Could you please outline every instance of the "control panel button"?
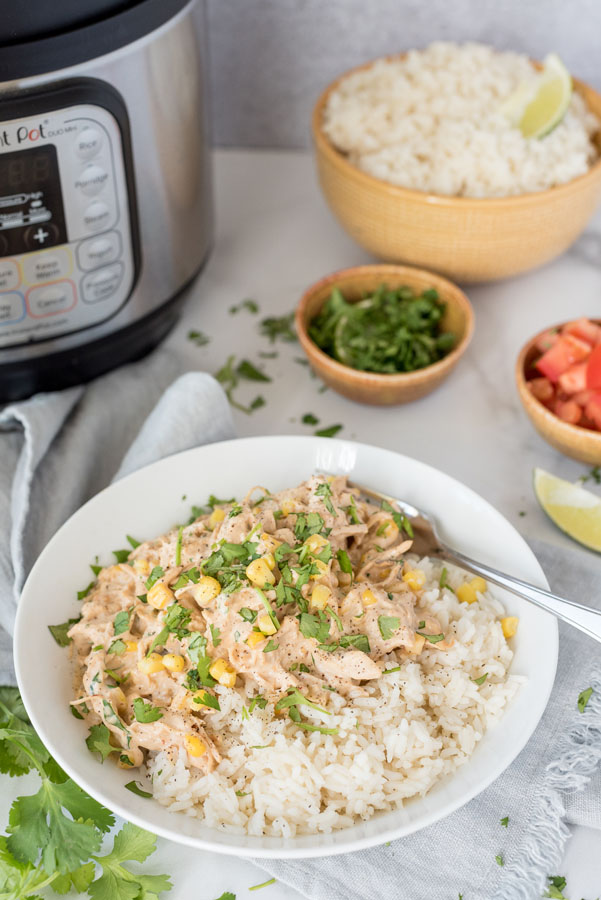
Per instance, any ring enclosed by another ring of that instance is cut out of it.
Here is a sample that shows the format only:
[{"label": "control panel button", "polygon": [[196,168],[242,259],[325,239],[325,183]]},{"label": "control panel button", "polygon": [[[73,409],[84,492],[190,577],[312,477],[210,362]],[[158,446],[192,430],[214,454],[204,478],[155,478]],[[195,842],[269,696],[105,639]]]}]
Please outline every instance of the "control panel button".
[{"label": "control panel button", "polygon": [[101,147],[102,141],[102,136],[101,132],[93,128],[87,127],[82,130],[77,136],[75,146],[77,155],[83,159],[90,159],[97,155]]},{"label": "control panel button", "polygon": [[79,176],[75,181],[75,187],[88,196],[94,196],[101,192],[108,180],[108,174],[104,169],[97,165],[92,164],[85,167]]},{"label": "control panel button", "polygon": [[82,295],[84,301],[88,303],[95,303],[111,297],[119,286],[123,275],[123,267],[122,263],[118,262],[111,265],[102,267],[84,276],[81,283]]},{"label": "control panel button", "polygon": [[19,271],[17,263],[8,259],[2,259],[0,262],[0,290],[10,290],[17,287],[19,285],[20,281]]},{"label": "control panel button", "polygon": [[51,285],[31,288],[27,293],[27,302],[31,316],[38,318],[66,312],[72,309],[76,304],[75,288],[71,281],[66,280]]},{"label": "control panel button", "polygon": [[54,245],[59,240],[59,230],[53,223],[47,222],[36,225],[32,225],[27,228],[24,234],[23,239],[26,247],[30,250],[38,250],[48,246]]},{"label": "control panel button", "polygon": [[7,292],[0,295],[0,326],[12,324],[20,321],[25,318],[26,310],[24,298],[22,294],[18,292]]},{"label": "control panel button", "polygon": [[55,281],[64,276],[70,274],[72,266],[72,258],[70,250],[65,247],[57,247],[50,250],[25,256],[22,261],[25,281],[30,284],[41,283]]},{"label": "control panel button", "polygon": [[86,229],[92,232],[101,231],[109,225],[111,213],[107,204],[102,201],[94,201],[86,210],[83,218]]},{"label": "control panel button", "polygon": [[96,237],[90,238],[80,243],[77,248],[77,257],[80,268],[87,271],[112,262],[121,257],[122,247],[120,234],[116,231],[111,231]]}]

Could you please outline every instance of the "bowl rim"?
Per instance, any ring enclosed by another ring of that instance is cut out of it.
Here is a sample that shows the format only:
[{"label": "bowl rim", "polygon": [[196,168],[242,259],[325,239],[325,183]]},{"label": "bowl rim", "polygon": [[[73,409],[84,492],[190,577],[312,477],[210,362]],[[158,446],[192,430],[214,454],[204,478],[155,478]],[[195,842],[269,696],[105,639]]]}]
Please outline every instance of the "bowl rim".
[{"label": "bowl rim", "polygon": [[[527,380],[525,374],[525,365],[528,354],[533,348],[537,340],[549,330],[558,329],[575,319],[569,319],[560,323],[548,326],[536,334],[523,345],[517,357],[515,368],[515,377],[519,396],[526,411],[530,414],[530,409],[553,430],[562,435],[567,443],[573,443],[576,439],[601,445],[601,431],[597,431],[581,426],[572,424],[562,420],[531,393],[527,386]],[[601,318],[590,319],[601,326]]]},{"label": "bowl rim", "polygon": [[[568,192],[575,187],[601,176],[601,147],[597,158],[586,172],[565,183],[543,190],[502,197],[471,197],[439,194],[396,185],[367,173],[349,161],[346,155],[335,147],[322,128],[323,112],[329,96],[345,78],[357,72],[371,68],[377,62],[383,60],[392,61],[404,58],[407,52],[380,56],[346,70],[327,86],[320,94],[314,106],[311,120],[314,143],[317,151],[323,153],[336,165],[342,168],[348,176],[373,189],[385,189],[400,200],[421,201],[432,205],[447,206],[458,204],[465,206],[472,204],[476,207],[483,208],[487,205],[510,206],[527,205],[539,198],[554,197]],[[601,110],[601,94],[585,82],[572,77],[573,89],[583,96],[589,110],[588,95],[597,97]],[[543,67],[539,61],[530,59],[538,69]],[[601,134],[601,118],[595,114],[599,122],[598,134]]]},{"label": "bowl rim", "polygon": [[[473,337],[475,326],[475,319],[473,307],[464,291],[456,284],[443,276],[423,268],[391,263],[371,263],[342,269],[321,278],[306,289],[297,305],[295,313],[295,322],[301,346],[309,359],[314,355],[322,366],[330,369],[332,373],[363,385],[369,384],[376,388],[387,386],[396,386],[425,381],[449,371],[466,351]],[[466,324],[464,333],[455,347],[441,359],[423,368],[410,372],[388,373],[379,373],[356,369],[338,361],[323,351],[311,338],[305,321],[307,308],[311,299],[318,290],[328,285],[334,285],[339,281],[352,278],[367,272],[375,274],[373,279],[383,284],[383,279],[375,278],[379,271],[386,271],[401,278],[417,274],[433,281],[432,287],[440,291],[442,301],[446,299],[442,291],[449,290],[465,314]]]}]

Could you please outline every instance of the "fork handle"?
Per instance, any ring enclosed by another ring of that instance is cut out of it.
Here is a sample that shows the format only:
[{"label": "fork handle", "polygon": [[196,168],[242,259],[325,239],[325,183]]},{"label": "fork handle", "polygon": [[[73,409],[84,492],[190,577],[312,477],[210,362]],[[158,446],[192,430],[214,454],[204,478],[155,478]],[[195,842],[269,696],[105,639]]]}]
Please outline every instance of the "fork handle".
[{"label": "fork handle", "polygon": [[545,590],[506,574],[484,564],[475,561],[459,552],[444,546],[440,557],[448,560],[469,571],[481,576],[551,613],[565,622],[577,628],[596,640],[601,642],[601,610],[594,609],[566,599],[561,598]]}]

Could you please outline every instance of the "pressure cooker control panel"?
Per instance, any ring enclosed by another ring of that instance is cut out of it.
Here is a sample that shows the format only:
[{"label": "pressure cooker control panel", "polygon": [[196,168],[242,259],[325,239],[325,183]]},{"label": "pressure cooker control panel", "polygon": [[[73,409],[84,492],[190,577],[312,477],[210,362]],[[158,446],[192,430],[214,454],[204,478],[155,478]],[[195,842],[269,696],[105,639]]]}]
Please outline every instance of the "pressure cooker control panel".
[{"label": "pressure cooker control panel", "polygon": [[135,275],[127,183],[120,127],[110,111],[98,105],[83,104],[0,123],[0,348],[52,338],[98,324],[116,313],[128,298]]}]

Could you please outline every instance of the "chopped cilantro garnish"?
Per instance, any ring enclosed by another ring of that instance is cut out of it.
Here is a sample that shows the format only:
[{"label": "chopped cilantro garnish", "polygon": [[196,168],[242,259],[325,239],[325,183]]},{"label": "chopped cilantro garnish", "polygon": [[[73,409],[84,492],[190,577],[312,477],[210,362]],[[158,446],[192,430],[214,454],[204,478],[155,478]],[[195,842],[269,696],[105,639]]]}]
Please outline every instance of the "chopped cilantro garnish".
[{"label": "chopped cilantro garnish", "polygon": [[265,647],[262,652],[265,653],[271,652],[279,648],[279,644],[272,640],[269,640],[269,641]]},{"label": "chopped cilantro garnish", "polygon": [[255,623],[257,616],[257,612],[247,607],[243,607],[239,610],[239,614],[242,619],[250,623]]},{"label": "chopped cilantro garnish", "polygon": [[265,708],[267,704],[267,700],[260,695],[256,695],[251,701],[249,705],[249,713],[252,714],[256,705],[261,709]]},{"label": "chopped cilantro garnish", "polygon": [[236,517],[241,514],[242,510],[242,506],[238,504],[235,504],[231,509],[228,514],[228,518],[231,518]]},{"label": "chopped cilantro garnish", "polygon": [[248,380],[263,382],[271,382],[272,378],[266,375],[256,367],[248,360],[242,360],[236,370],[238,375]]},{"label": "chopped cilantro garnish", "polygon": [[159,708],[153,706],[150,702],[146,702],[140,697],[136,697],[133,701],[133,708],[136,721],[145,724],[155,722],[162,718],[163,714]]},{"label": "chopped cilantro garnish", "polygon": [[316,512],[308,512],[310,513],[297,515],[297,517],[294,529],[295,537],[300,541],[304,541],[313,534],[320,533],[324,528],[324,521],[321,515]]},{"label": "chopped cilantro garnish", "polygon": [[130,781],[123,786],[131,792],[143,798],[151,798],[153,794],[142,789],[136,781]]},{"label": "chopped cilantro garnish", "polygon": [[293,327],[294,319],[294,312],[277,317],[273,316],[263,319],[260,323],[260,331],[261,335],[268,338],[272,344],[279,339],[285,342],[295,342],[297,337]]},{"label": "chopped cilantro garnish", "polygon": [[507,828],[509,823],[509,818],[510,817],[506,816],[502,818],[501,817],[500,823],[503,827]]},{"label": "chopped cilantro garnish", "polygon": [[500,855],[495,856],[495,860],[499,866],[504,866],[504,861],[503,856],[499,854]]},{"label": "chopped cilantro garnish", "polygon": [[141,542],[137,540],[130,535],[126,535],[126,538],[132,549],[136,549],[140,544]]},{"label": "chopped cilantro garnish", "polygon": [[145,586],[148,591],[164,574],[164,569],[160,566],[155,566],[152,570],[146,581]]},{"label": "chopped cilantro garnish", "polygon": [[86,744],[91,753],[100,753],[102,763],[112,752],[119,752],[119,748],[115,747],[110,744],[110,731],[106,725],[103,723],[92,726],[89,730],[89,734],[86,740]]},{"label": "chopped cilantro garnish", "polygon": [[72,626],[81,620],[81,617],[71,618],[64,623],[58,625],[48,626],[49,630],[57,644],[61,647],[67,647],[72,640],[68,637],[68,632]]},{"label": "chopped cilantro garnish", "polygon": [[567,884],[565,877],[561,876],[548,876],[549,886],[546,892],[543,896],[552,900],[567,900],[563,892]]},{"label": "chopped cilantro garnish", "polygon": [[212,663],[212,658],[206,653],[207,641],[205,636],[200,633],[196,633],[189,643],[187,649],[188,655],[191,661],[196,668],[187,673],[186,680],[187,687],[191,690],[196,690],[199,686],[212,687],[217,683],[209,673],[209,669]]},{"label": "chopped cilantro garnish", "polygon": [[108,654],[122,655],[126,650],[126,645],[124,641],[119,638],[111,643],[108,649]]},{"label": "chopped cilantro garnish", "polygon": [[337,424],[321,429],[316,430],[314,433],[317,436],[328,438],[332,438],[343,428],[343,424]]},{"label": "chopped cilantro garnish", "polygon": [[395,523],[401,532],[403,529],[411,539],[414,536],[412,527],[407,517],[395,510],[389,502],[383,499],[381,506],[382,510],[390,513]]},{"label": "chopped cilantro garnish", "polygon": [[326,482],[320,484],[315,491],[316,496],[320,496],[325,507],[332,515],[336,516],[336,512],[333,506],[331,498],[332,494],[331,485]]},{"label": "chopped cilantro garnish", "polygon": [[318,615],[302,612],[299,618],[299,629],[302,635],[307,638],[313,638],[322,644],[328,640],[329,636],[329,623],[326,616],[321,611]]},{"label": "chopped cilantro garnish", "polygon": [[400,618],[393,616],[378,616],[378,626],[383,639],[387,640],[393,637],[394,632],[400,627]]},{"label": "chopped cilantro garnish", "polygon": [[318,417],[317,417],[311,413],[307,413],[302,416],[302,423],[308,425],[318,425],[319,421]]},{"label": "chopped cilantro garnish", "polygon": [[343,549],[339,549],[336,555],[341,571],[347,574],[351,574],[352,576],[353,571],[351,562],[349,557],[347,551]]},{"label": "chopped cilantro garnish", "polygon": [[96,582],[92,581],[83,589],[77,592],[77,599],[80,600],[84,599],[89,593],[93,587]]},{"label": "chopped cilantro garnish", "polygon": [[187,338],[198,346],[201,347],[206,345],[210,342],[210,338],[203,332],[198,330],[189,330],[187,334]]},{"label": "chopped cilantro garnish", "polygon": [[329,605],[326,608],[326,612],[332,619],[336,624],[338,630],[342,633],[343,629],[343,625],[341,619]]},{"label": "chopped cilantro garnish", "polygon": [[392,668],[384,670],[383,670],[382,674],[387,674],[399,671],[401,670],[401,666],[397,666]]},{"label": "chopped cilantro garnish", "polygon": [[445,636],[444,633],[436,634],[427,634],[421,631],[416,632],[424,637],[431,643],[437,643],[443,640]]},{"label": "chopped cilantro garnish", "polygon": [[589,687],[581,692],[578,697],[577,704],[578,712],[583,713],[593,693],[593,688]]},{"label": "chopped cilantro garnish", "polygon": [[361,523],[356,506],[355,496],[351,494],[350,500],[350,504],[347,510],[352,523],[355,524],[359,524]]},{"label": "chopped cilantro garnish", "polygon": [[146,655],[148,656],[158,647],[164,645],[167,640],[169,636],[169,628],[165,625],[156,635],[151,643]]},{"label": "chopped cilantro garnish", "polygon": [[237,314],[241,309],[246,309],[252,314],[257,314],[259,310],[259,306],[257,302],[253,299],[247,298],[240,302],[239,304],[231,306],[229,309],[229,313],[233,315]]},{"label": "chopped cilantro garnish", "polygon": [[320,726],[313,725],[305,722],[297,722],[297,727],[301,728],[308,731],[314,732],[318,732],[325,735],[334,735],[338,734],[339,730],[337,727],[332,728],[328,728]]},{"label": "chopped cilantro garnish", "polygon": [[370,653],[370,644],[367,635],[361,634],[349,634],[340,636],[340,646],[344,648],[351,647],[360,650],[366,654]]},{"label": "chopped cilantro garnish", "polygon": [[127,562],[129,555],[131,551],[128,549],[121,549],[119,550],[112,551],[116,559],[117,564],[121,564]]},{"label": "chopped cilantro garnish", "polygon": [[196,704],[201,705],[212,708],[216,710],[220,711],[220,707],[219,702],[217,697],[213,695],[208,693],[207,691],[203,691],[193,698],[193,702]]},{"label": "chopped cilantro garnish", "polygon": [[300,706],[306,706],[316,710],[327,715],[330,715],[330,713],[307,698],[299,691],[295,688],[289,688],[287,694],[287,695],[279,700],[275,705],[275,710],[280,711],[284,709],[289,709]]},{"label": "chopped cilantro garnish", "polygon": [[251,887],[249,887],[249,891],[254,891],[273,884],[277,882],[275,877],[273,878],[260,884],[255,885]]},{"label": "chopped cilantro garnish", "polygon": [[454,589],[450,585],[448,582],[448,572],[446,567],[443,567],[440,577],[439,581],[439,585],[440,589],[446,589],[454,593]]},{"label": "chopped cilantro garnish", "polygon": [[180,566],[181,564],[182,542],[184,526],[182,524],[178,530],[176,542],[175,553],[175,566]]},{"label": "chopped cilantro garnish", "polygon": [[220,629],[216,626],[210,623],[210,629],[213,646],[216,647],[221,643],[220,633]]},{"label": "chopped cilantro garnish", "polygon": [[132,611],[132,608],[120,611],[114,618],[114,634],[117,636],[129,630],[129,624]]},{"label": "chopped cilantro garnish", "polygon": [[267,612],[272,623],[275,629],[279,631],[280,625],[279,620],[274,612],[268,599],[265,595],[263,591],[256,587],[255,590]]},{"label": "chopped cilantro garnish", "polygon": [[481,686],[487,680],[488,674],[489,673],[484,673],[483,675],[477,678],[471,678],[470,680],[475,684],[479,686]]}]

